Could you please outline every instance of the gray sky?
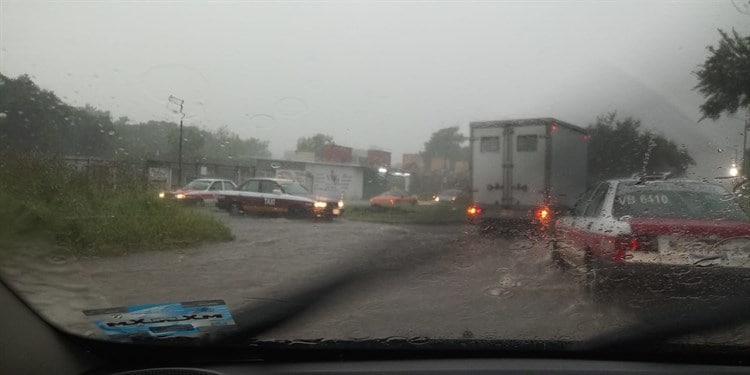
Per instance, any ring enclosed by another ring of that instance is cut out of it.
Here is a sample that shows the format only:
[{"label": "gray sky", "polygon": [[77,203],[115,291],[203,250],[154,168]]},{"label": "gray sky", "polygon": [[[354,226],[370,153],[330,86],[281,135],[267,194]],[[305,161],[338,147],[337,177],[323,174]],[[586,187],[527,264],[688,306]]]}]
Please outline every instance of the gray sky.
[{"label": "gray sky", "polygon": [[221,2],[210,5],[196,2],[16,2],[1,0],[0,5],[0,72],[10,76],[28,73],[41,85],[75,105],[91,104],[137,121],[175,118],[166,104],[169,93],[186,99],[188,123],[212,129],[225,125],[242,136],[270,140],[274,156],[295,147],[296,138],[319,132],[330,133],[339,144],[360,148],[378,146],[393,152],[397,163],[402,152],[418,152],[433,131],[445,126],[460,125],[468,133],[468,121],[528,117],[556,117],[585,127],[603,112],[614,110],[643,119],[646,125],[686,145],[700,164],[694,171],[707,176],[732,160],[733,150],[718,154],[717,149],[741,145],[741,118],[696,123],[702,98],[692,90],[697,81],[691,72],[707,57],[705,47],[718,41],[717,27],[750,33],[750,16],[738,12],[730,1],[655,2],[503,2],[461,3],[255,3]]}]

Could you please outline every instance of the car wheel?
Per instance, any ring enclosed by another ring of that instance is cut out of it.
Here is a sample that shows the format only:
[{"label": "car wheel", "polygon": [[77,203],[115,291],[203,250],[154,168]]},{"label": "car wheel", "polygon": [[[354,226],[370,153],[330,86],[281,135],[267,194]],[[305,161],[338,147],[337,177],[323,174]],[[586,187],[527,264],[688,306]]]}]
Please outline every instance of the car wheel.
[{"label": "car wheel", "polygon": [[296,219],[304,217],[305,212],[304,208],[303,208],[299,206],[293,206],[288,209],[287,216],[290,218],[294,218]]},{"label": "car wheel", "polygon": [[233,216],[241,215],[243,212],[241,206],[239,202],[233,202],[230,206],[229,211],[230,215],[235,215]]}]

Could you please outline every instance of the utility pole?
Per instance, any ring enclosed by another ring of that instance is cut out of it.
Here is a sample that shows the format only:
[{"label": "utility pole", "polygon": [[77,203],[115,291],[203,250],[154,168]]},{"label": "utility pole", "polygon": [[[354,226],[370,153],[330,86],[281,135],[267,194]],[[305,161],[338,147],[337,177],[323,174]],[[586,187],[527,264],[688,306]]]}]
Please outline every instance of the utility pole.
[{"label": "utility pole", "polygon": [[178,174],[178,186],[182,186],[182,160],[183,152],[182,154],[183,136],[183,120],[185,116],[183,110],[184,100],[183,100],[172,95],[170,95],[168,100],[173,103],[180,106],[179,112],[181,115],[180,119],[179,132],[179,151]]}]

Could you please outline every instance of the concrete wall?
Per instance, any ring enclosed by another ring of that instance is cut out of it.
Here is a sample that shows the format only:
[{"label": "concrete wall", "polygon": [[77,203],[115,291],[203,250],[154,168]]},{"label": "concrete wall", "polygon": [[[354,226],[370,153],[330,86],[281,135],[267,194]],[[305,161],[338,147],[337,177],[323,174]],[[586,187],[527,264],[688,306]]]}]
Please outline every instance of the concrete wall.
[{"label": "concrete wall", "polygon": [[352,165],[343,165],[280,160],[260,159],[256,161],[256,177],[270,177],[292,179],[300,183],[313,193],[323,196],[339,198],[343,193],[345,200],[359,200],[363,199],[364,179],[364,168]]},{"label": "concrete wall", "polygon": [[345,200],[361,200],[363,196],[364,170],[362,168],[350,166],[340,166],[320,164],[307,164],[304,170],[312,175],[312,192],[318,194],[326,196],[337,197],[343,194]]}]

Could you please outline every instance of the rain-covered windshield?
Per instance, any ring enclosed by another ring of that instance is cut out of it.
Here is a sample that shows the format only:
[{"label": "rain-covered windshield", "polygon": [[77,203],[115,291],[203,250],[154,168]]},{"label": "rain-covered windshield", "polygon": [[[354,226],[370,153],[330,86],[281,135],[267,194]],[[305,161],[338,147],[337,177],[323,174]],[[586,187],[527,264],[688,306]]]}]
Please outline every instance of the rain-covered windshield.
[{"label": "rain-covered windshield", "polygon": [[646,184],[626,183],[619,184],[615,197],[613,212],[614,216],[619,217],[623,216],[657,218],[667,218],[691,220],[723,220],[748,221],[748,216],[742,209],[733,195],[719,186],[695,183],[683,183],[663,182]]},{"label": "rain-covered windshield", "polygon": [[[464,343],[535,342],[542,351],[553,341],[582,343],[609,331],[649,327],[647,316],[665,307],[688,314],[739,301],[750,292],[750,179],[750,1],[744,0],[696,1],[346,1],[298,2],[236,1],[0,1],[0,276],[41,316],[66,332],[96,339],[138,343],[191,341],[203,345],[285,343],[315,345],[337,341],[348,345],[365,340],[420,349],[447,342],[440,350],[468,350]],[[750,326],[684,336],[682,342],[750,347]],[[221,342],[220,335],[247,339]]]}]

